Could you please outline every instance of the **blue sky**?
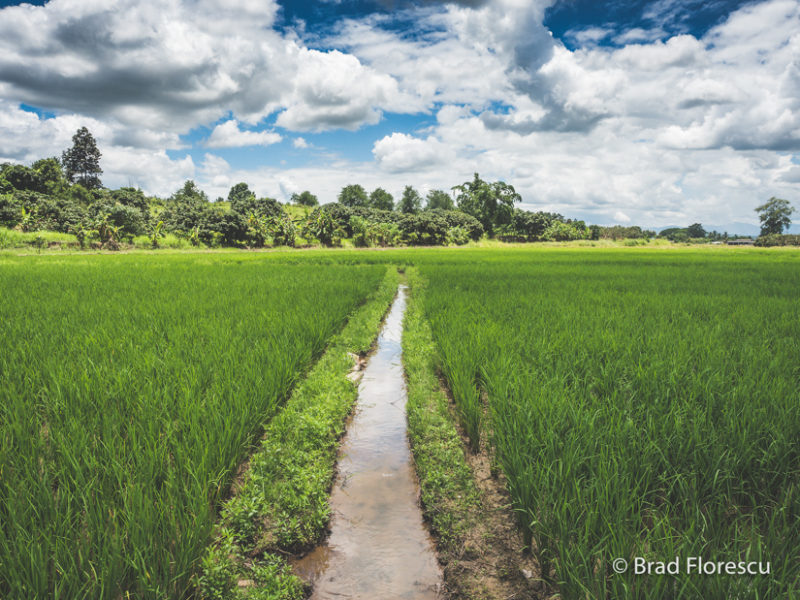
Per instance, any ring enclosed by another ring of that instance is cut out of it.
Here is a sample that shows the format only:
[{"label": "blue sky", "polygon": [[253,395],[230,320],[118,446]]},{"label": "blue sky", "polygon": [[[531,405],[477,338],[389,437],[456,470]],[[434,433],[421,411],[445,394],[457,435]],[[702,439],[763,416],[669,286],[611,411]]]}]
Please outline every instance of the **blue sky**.
[{"label": "blue sky", "polygon": [[511,183],[522,193],[525,208],[551,210],[600,224],[637,223],[644,225],[756,223],[753,207],[774,195],[796,202],[800,174],[800,0],[604,0],[319,1],[231,0],[117,0],[112,3],[57,0],[25,6],[0,1],[0,160],[22,162],[62,152],[77,127],[89,126],[103,151],[104,182],[110,186],[134,184],[153,194],[168,195],[191,177],[214,198],[242,180],[258,193],[283,199],[306,188],[330,202],[343,185],[359,182],[369,189],[380,186],[397,195],[409,183],[422,190],[447,189],[474,174]]}]

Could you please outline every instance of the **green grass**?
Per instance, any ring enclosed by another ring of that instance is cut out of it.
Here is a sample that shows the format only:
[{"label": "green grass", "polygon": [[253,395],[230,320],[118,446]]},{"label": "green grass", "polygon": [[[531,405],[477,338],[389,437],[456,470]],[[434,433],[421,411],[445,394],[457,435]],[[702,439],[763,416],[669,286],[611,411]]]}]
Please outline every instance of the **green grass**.
[{"label": "green grass", "polygon": [[204,255],[120,256],[98,255],[0,258],[0,321],[4,338],[0,361],[0,598],[54,598],[187,597],[216,516],[216,508],[252,442],[332,336],[381,281],[384,267],[284,263],[264,255]]},{"label": "green grass", "polygon": [[[576,250],[495,252],[478,263],[469,251],[457,259],[422,264],[421,271],[428,281],[424,303],[464,427],[475,438],[489,436],[506,477],[523,532],[563,598],[664,598],[668,597],[745,598],[796,597],[800,592],[800,369],[800,263],[796,254],[644,250]],[[771,576],[656,576],[614,575],[611,559],[637,557],[664,561],[692,556],[725,561],[771,561]],[[483,393],[488,397],[488,420],[483,420]]]},{"label": "green grass", "polygon": [[480,498],[471,470],[467,464],[462,443],[451,417],[447,398],[442,390],[437,374],[438,354],[422,307],[426,283],[415,268],[408,270],[410,296],[404,320],[403,347],[403,362],[406,375],[408,399],[407,406],[408,433],[421,488],[421,499],[424,513],[436,534],[440,552],[457,555],[462,551],[464,533],[473,523],[480,506]]},{"label": "green grass", "polygon": [[77,239],[74,235],[49,231],[23,232],[17,230],[0,227],[0,250],[4,249],[34,247],[44,249],[51,243],[78,245]]},{"label": "green grass", "polygon": [[[399,277],[395,269],[389,269],[381,285],[330,344],[329,348],[293,394],[282,411],[268,424],[260,446],[251,458],[242,482],[236,493],[224,506],[214,545],[208,549],[199,583],[202,597],[211,600],[225,600],[237,598],[257,598],[267,600],[295,600],[303,597],[304,585],[289,573],[282,556],[309,548],[319,541],[330,518],[328,498],[334,472],[339,437],[343,434],[345,420],[356,400],[357,387],[347,376],[353,365],[352,354],[366,354],[375,339],[383,316],[396,292]],[[252,580],[256,585],[243,589],[237,587],[237,580]]]},{"label": "green grass", "polygon": [[403,362],[406,375],[408,400],[406,406],[409,439],[421,490],[420,497],[423,513],[435,536],[440,561],[444,564],[448,589],[453,597],[475,597],[469,582],[460,580],[457,574],[447,578],[447,573],[458,570],[458,563],[464,556],[481,550],[471,547],[468,532],[475,528],[482,516],[482,502],[472,471],[466,461],[463,445],[450,413],[448,400],[437,377],[438,354],[423,307],[426,282],[420,277],[417,268],[409,268],[407,272],[410,289],[410,295],[404,320],[403,344]]},{"label": "green grass", "polygon": [[[168,233],[158,239],[159,249],[190,249],[194,247],[188,238],[183,237],[179,237],[172,233]],[[134,237],[132,241],[134,247],[138,249],[152,249],[152,241],[150,237],[143,235]]]}]

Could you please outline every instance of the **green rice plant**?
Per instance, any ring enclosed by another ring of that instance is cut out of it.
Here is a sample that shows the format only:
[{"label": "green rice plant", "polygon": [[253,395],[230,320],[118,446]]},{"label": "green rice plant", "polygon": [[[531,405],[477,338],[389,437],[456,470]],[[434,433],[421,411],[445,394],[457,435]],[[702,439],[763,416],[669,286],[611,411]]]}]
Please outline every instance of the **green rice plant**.
[{"label": "green rice plant", "polygon": [[[487,394],[489,408],[479,426],[488,435],[505,476],[525,542],[538,557],[544,578],[565,598],[774,598],[800,595],[800,501],[800,371],[796,358],[800,353],[800,263],[797,254],[622,249],[508,250],[495,252],[477,261],[478,251],[419,258],[420,269],[429,281],[424,303],[442,359],[442,366],[467,432],[474,407],[472,387]],[[614,573],[612,560],[623,557],[632,565],[636,556],[655,562],[701,557],[708,561],[770,561],[771,575],[708,576],[688,573],[662,576]]]},{"label": "green rice plant", "polygon": [[[0,321],[4,344],[0,353],[0,598],[188,598],[221,501],[225,497],[237,468],[297,381],[321,353],[329,339],[381,281],[385,267],[283,262],[265,255],[138,255],[8,256],[0,258]],[[206,581],[211,590],[224,584],[225,573]]]}]

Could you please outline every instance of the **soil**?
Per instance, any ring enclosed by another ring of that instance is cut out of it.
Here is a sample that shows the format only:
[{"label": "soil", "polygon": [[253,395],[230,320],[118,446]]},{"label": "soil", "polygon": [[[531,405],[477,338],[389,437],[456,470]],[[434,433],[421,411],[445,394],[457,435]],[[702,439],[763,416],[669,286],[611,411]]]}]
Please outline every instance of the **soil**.
[{"label": "soil", "polygon": [[522,537],[518,530],[504,476],[494,464],[492,453],[483,435],[479,452],[473,453],[468,450],[469,439],[458,423],[454,401],[444,381],[440,376],[440,383],[448,399],[450,412],[465,449],[465,455],[481,495],[480,514],[475,515],[472,526],[462,537],[459,550],[455,552],[440,552],[439,557],[444,569],[445,583],[450,599],[511,600],[555,600],[559,596],[542,581],[539,565],[531,553],[525,551]]}]

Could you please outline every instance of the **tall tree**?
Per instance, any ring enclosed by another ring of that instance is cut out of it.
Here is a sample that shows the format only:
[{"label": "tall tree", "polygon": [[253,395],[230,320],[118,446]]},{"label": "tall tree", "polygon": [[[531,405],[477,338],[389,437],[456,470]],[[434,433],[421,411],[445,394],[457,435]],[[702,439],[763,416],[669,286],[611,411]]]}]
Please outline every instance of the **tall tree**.
[{"label": "tall tree", "polygon": [[291,203],[303,206],[310,206],[308,207],[316,206],[319,204],[317,196],[306,190],[301,193],[293,193],[290,199]]},{"label": "tall tree", "polygon": [[77,183],[88,189],[98,188],[102,186],[99,176],[103,172],[99,163],[101,155],[94,138],[86,127],[81,127],[72,138],[73,146],[62,153],[62,163],[66,177],[70,182]]},{"label": "tall tree", "polygon": [[761,235],[776,234],[780,234],[791,225],[791,215],[794,211],[794,209],[787,200],[771,197],[769,201],[755,209],[759,216],[761,224]]},{"label": "tall tree", "polygon": [[369,198],[369,204],[371,208],[390,211],[394,210],[394,200],[392,195],[384,189],[379,187],[372,191]]},{"label": "tall tree", "polygon": [[197,187],[196,183],[192,180],[187,180],[182,187],[171,196],[170,200],[177,203],[198,203],[204,206],[208,203],[208,197],[202,190]]},{"label": "tall tree", "polygon": [[422,199],[419,193],[411,186],[406,186],[398,206],[398,211],[405,213],[418,213],[421,209]]},{"label": "tall tree", "polygon": [[364,188],[358,184],[353,184],[343,187],[338,196],[338,201],[339,203],[349,207],[363,207],[368,205],[368,197]]},{"label": "tall tree", "polygon": [[689,238],[702,238],[706,237],[706,232],[700,223],[694,223],[688,227],[686,231]]},{"label": "tall tree", "polygon": [[429,191],[427,195],[427,202],[426,209],[430,210],[435,209],[451,210],[454,209],[454,202],[450,195],[446,192],[442,190],[435,190],[437,189]]},{"label": "tall tree", "polygon": [[227,199],[233,209],[234,204],[241,203],[246,203],[255,199],[255,194],[251,191],[246,183],[240,182],[231,187],[228,194]]},{"label": "tall tree", "polygon": [[476,172],[473,180],[451,188],[459,193],[456,199],[459,209],[471,215],[480,221],[486,232],[492,235],[496,226],[510,223],[513,216],[514,202],[521,202],[521,196],[515,191],[514,187],[501,181],[490,183],[483,181]]}]

